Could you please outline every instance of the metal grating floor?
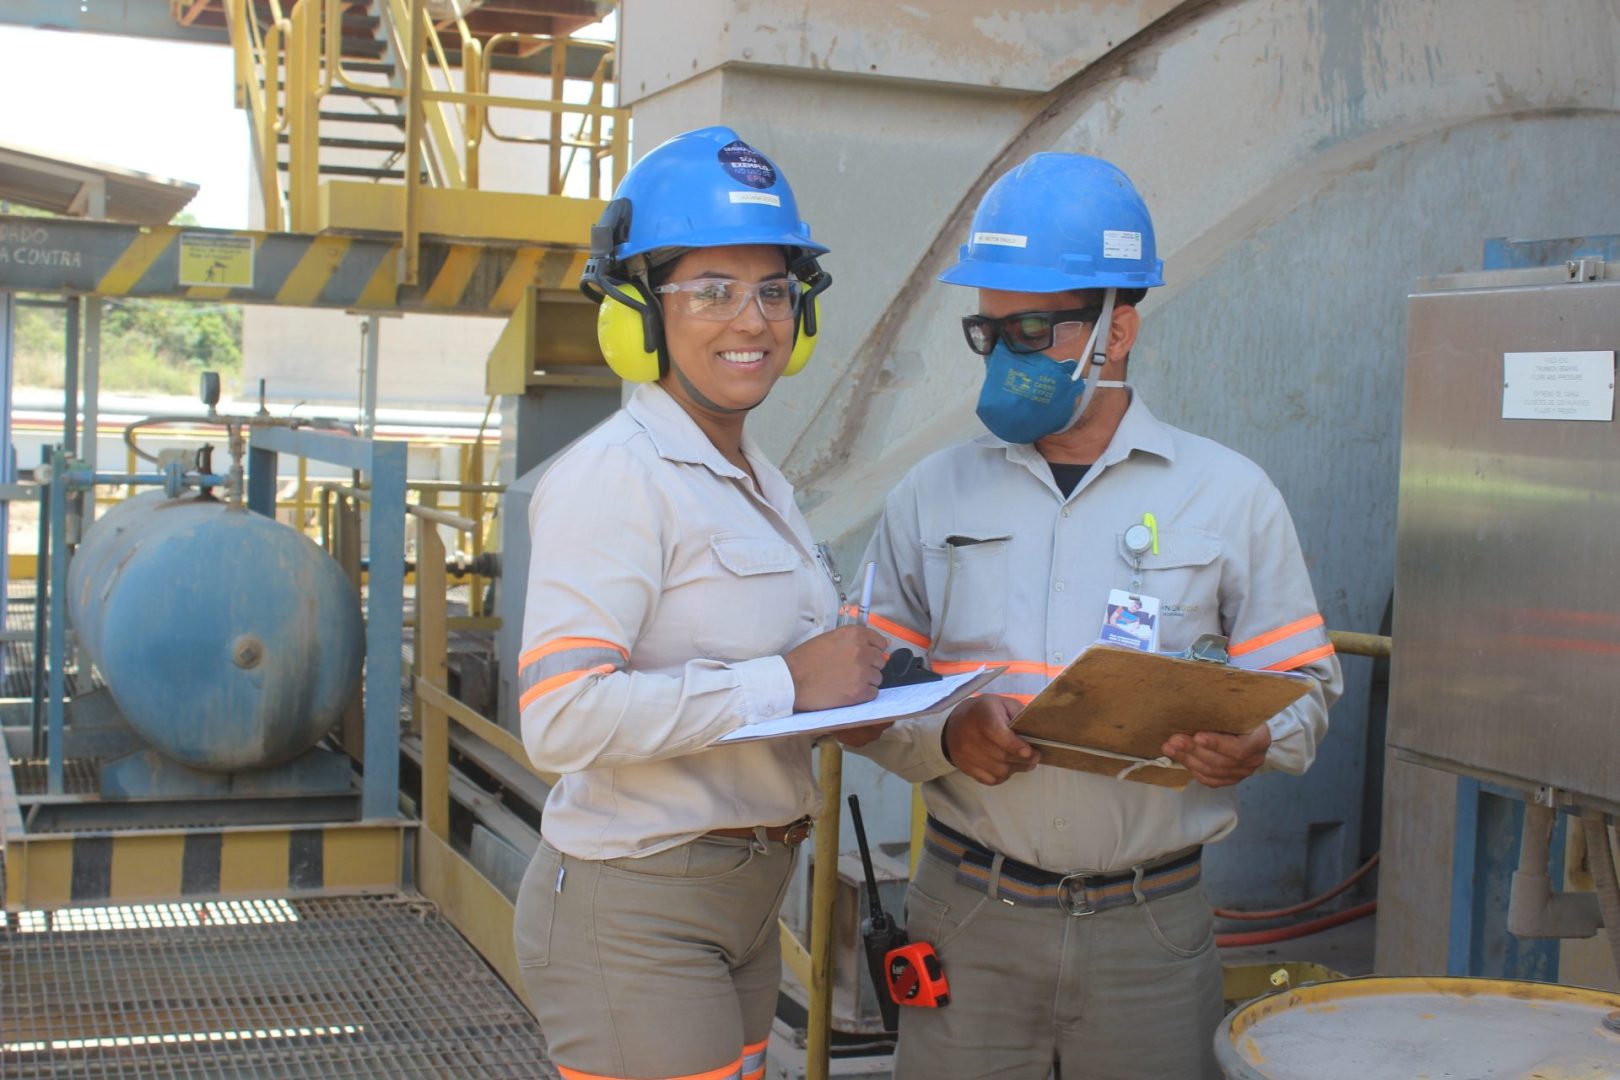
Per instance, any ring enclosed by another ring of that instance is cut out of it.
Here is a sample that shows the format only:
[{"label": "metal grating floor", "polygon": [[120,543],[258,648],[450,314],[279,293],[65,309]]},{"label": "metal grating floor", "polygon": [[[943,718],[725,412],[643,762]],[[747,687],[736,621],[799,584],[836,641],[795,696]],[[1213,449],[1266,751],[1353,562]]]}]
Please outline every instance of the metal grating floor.
[{"label": "metal grating floor", "polygon": [[408,898],[225,901],[0,915],[0,1075],[10,1080],[52,1077],[555,1077],[538,1026],[523,1006],[431,904]]}]

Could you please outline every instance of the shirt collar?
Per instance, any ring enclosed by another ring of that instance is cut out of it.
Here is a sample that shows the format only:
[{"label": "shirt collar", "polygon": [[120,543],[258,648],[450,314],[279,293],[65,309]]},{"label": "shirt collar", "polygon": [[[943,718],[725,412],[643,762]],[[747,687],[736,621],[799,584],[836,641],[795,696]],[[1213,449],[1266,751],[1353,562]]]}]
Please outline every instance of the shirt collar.
[{"label": "shirt collar", "polygon": [[[1174,459],[1174,441],[1172,429],[1154,416],[1146,405],[1139,391],[1131,387],[1131,401],[1112,438],[1096,464],[1106,466],[1121,462],[1137,451],[1154,455],[1172,463]],[[1043,475],[1050,474],[1049,465],[1033,444],[1011,444],[989,432],[977,439],[983,445],[1004,447],[1008,459]]]},{"label": "shirt collar", "polygon": [[[667,460],[704,466],[717,475],[750,483],[748,475],[726,459],[688,413],[657,382],[638,385],[625,409],[646,431],[659,455]],[[786,479],[764,454],[746,429],[741,436],[740,448],[752,466],[766,502],[780,511],[792,502],[793,492]]]}]

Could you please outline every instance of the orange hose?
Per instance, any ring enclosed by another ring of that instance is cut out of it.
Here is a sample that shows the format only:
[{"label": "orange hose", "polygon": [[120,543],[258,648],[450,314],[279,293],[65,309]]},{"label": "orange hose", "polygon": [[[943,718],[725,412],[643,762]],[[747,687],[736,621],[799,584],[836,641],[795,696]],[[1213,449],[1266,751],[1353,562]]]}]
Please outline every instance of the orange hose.
[{"label": "orange hose", "polygon": [[1342,882],[1322,894],[1292,906],[1266,911],[1245,911],[1222,908],[1214,908],[1214,915],[1224,919],[1247,921],[1262,921],[1292,916],[1316,907],[1346,891],[1368,873],[1379,861],[1381,853],[1375,853],[1358,869]]},{"label": "orange hose", "polygon": [[1377,901],[1370,901],[1356,907],[1330,915],[1289,926],[1269,930],[1217,935],[1215,940],[1218,947],[1237,947],[1269,944],[1309,935],[1366,917],[1376,911]]}]

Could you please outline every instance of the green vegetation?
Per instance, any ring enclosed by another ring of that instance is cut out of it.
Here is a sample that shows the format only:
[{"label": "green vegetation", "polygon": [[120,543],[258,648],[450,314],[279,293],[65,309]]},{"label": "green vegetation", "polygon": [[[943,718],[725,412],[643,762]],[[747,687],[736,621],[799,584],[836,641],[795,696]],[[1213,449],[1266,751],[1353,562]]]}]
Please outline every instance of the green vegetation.
[{"label": "green vegetation", "polygon": [[[100,385],[103,391],[191,396],[196,393],[199,371],[218,370],[226,396],[238,392],[242,361],[242,314],[239,306],[164,301],[106,300],[102,316]],[[30,296],[19,296],[15,340],[15,382],[16,386],[60,389],[64,383],[65,312],[61,309],[26,306],[28,300],[55,301],[60,297]],[[180,214],[173,223],[181,226],[198,224],[191,214]],[[50,216],[12,206],[8,212],[37,216]]]}]

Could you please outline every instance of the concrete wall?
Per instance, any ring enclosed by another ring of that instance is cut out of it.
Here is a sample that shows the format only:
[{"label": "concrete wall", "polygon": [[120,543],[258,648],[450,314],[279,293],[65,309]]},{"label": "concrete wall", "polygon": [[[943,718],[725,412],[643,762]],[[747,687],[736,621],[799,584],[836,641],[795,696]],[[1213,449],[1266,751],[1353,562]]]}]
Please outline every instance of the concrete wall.
[{"label": "concrete wall", "polygon": [[[1405,296],[1416,276],[1477,266],[1483,238],[1611,232],[1620,220],[1620,199],[1607,181],[1620,157],[1616,111],[1617,9],[1607,0],[1529,5],[1510,0],[1216,0],[1184,3],[956,2],[790,4],[776,0],[686,0],[677,26],[659,0],[623,3],[624,94],[634,108],[638,153],[679,130],[724,121],[772,155],[791,178],[839,283],[826,298],[827,328],[814,365],[765,404],[753,429],[797,482],[814,529],[852,562],[884,492],[925,453],[979,431],[972,409],[980,367],[961,345],[956,318],[972,309],[972,295],[933,282],[954,257],[980,193],[1001,173],[1037,149],[1079,150],[1113,159],[1133,176],[1153,209],[1169,285],[1149,298],[1132,378],[1161,417],[1230,444],[1263,464],[1289,498],[1330,626],[1375,631],[1390,595]],[[1210,889],[1222,903],[1273,903],[1339,879],[1377,839],[1360,836],[1370,672],[1364,661],[1346,661],[1348,687],[1317,768],[1303,781],[1270,777],[1244,787],[1243,827],[1210,857]],[[1397,955],[1433,971],[1422,951],[1444,909],[1451,779],[1438,773],[1392,769],[1384,915]],[[855,767],[854,785],[880,783]]]}]

